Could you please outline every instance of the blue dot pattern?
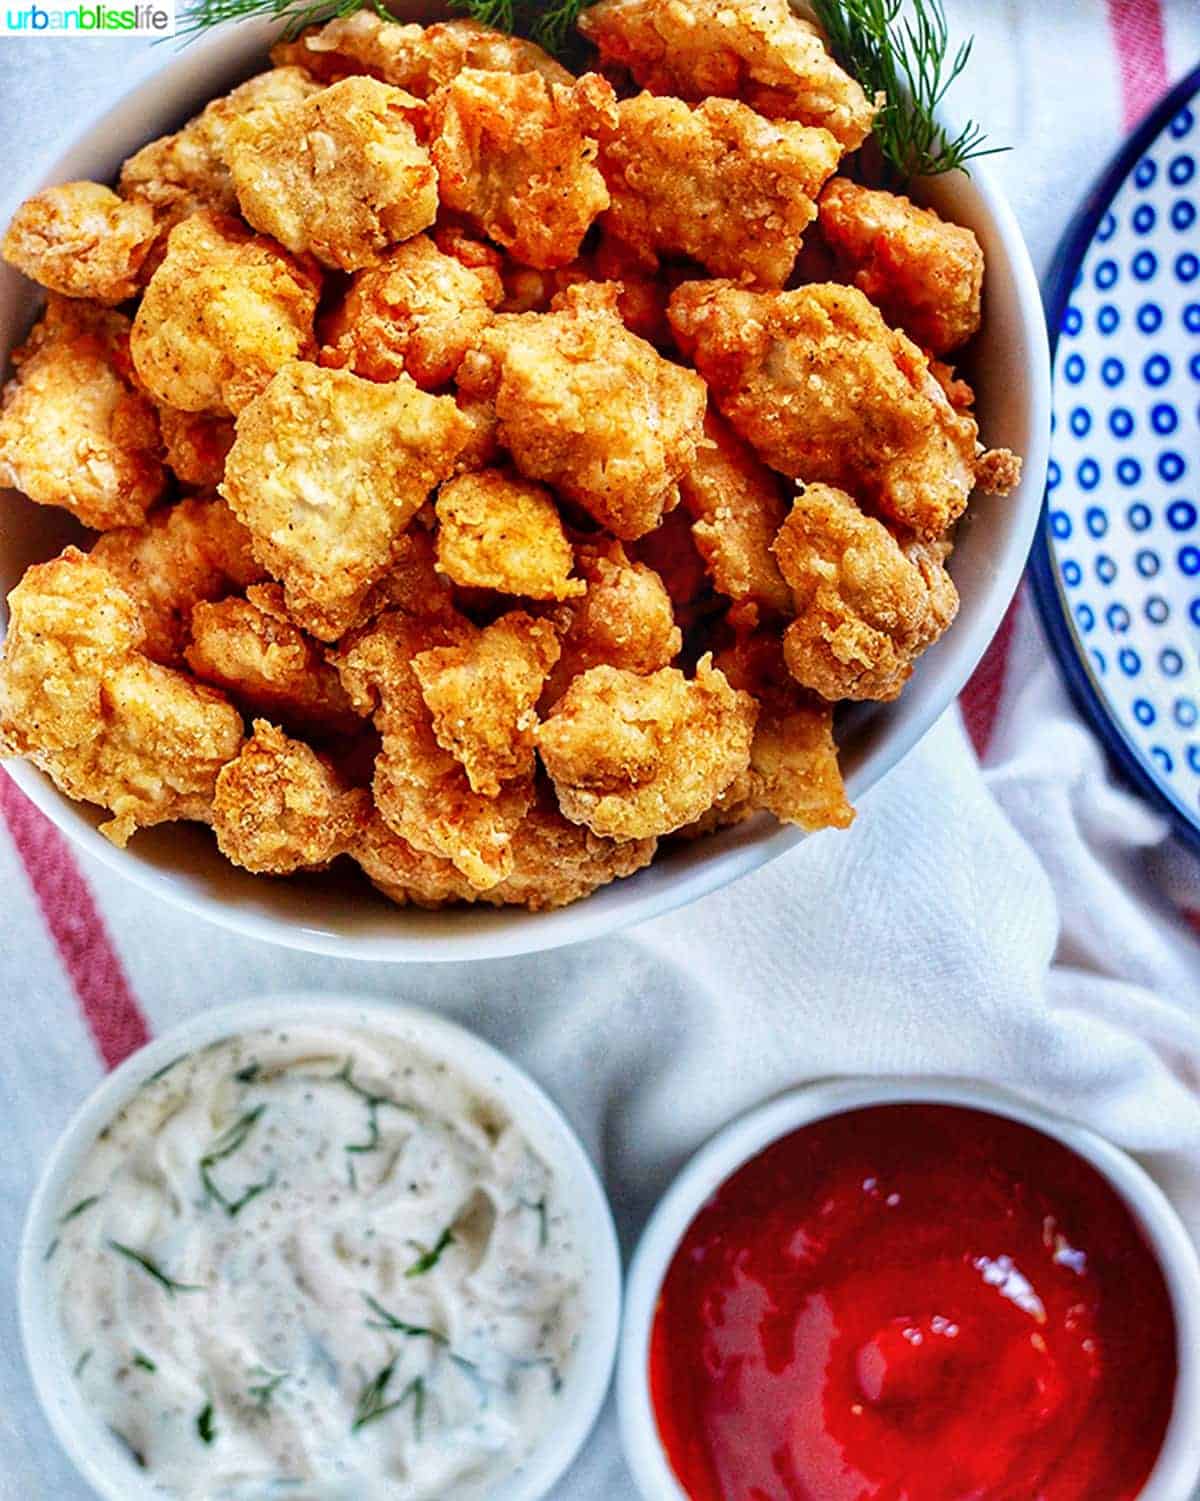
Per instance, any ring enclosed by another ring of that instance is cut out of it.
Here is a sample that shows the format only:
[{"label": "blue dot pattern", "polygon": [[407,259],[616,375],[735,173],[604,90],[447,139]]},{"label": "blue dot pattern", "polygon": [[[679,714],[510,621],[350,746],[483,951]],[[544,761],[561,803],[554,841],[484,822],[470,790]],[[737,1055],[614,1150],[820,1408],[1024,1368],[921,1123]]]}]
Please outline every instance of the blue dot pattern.
[{"label": "blue dot pattern", "polygon": [[1200,825],[1200,243],[1200,125],[1194,103],[1169,122],[1120,187],[1086,254],[1062,322],[1056,358],[1048,540],[1079,654],[1099,694],[1154,780]]}]

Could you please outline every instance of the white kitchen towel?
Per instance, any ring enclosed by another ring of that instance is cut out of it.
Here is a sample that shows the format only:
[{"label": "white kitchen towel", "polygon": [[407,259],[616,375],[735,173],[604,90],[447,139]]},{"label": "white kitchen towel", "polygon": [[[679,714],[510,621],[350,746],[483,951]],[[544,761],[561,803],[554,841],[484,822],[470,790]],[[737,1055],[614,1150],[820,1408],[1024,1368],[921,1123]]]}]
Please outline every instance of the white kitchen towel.
[{"label": "white kitchen towel", "polygon": [[[1159,817],[1113,783],[1100,751],[1067,702],[1027,603],[1022,603],[968,703],[972,736],[987,747],[982,768],[955,710],[867,801],[849,834],[824,833],[733,888],[628,934],[554,955],[484,965],[387,969],[288,954],[199,925],[68,852],[10,785],[0,780],[0,1013],[5,1037],[0,1092],[6,1136],[0,1159],[0,1496],[6,1501],[84,1501],[88,1493],[59,1454],[36,1408],[18,1351],[12,1273],[22,1213],[35,1175],[65,1118],[110,1063],[145,1035],[218,1000],[303,986],[399,997],[458,1016],[528,1066],[564,1106],[602,1168],[627,1249],[671,1174],[712,1129],[780,1088],[827,1073],[947,1073],[994,1079],[1088,1122],[1145,1156],[1200,1232],[1200,945],[1182,908],[1200,905],[1200,878]],[[1015,150],[996,161],[1042,265],[1069,213],[1135,113],[1200,57],[1200,11],[1191,0],[978,0],[950,5],[956,29],[977,32],[976,57],[961,89],[966,107]],[[0,43],[0,138],[42,151],[64,128],[64,99],[74,120],[153,64],[145,49],[125,42]],[[555,1501],[634,1501],[609,1412]]]}]

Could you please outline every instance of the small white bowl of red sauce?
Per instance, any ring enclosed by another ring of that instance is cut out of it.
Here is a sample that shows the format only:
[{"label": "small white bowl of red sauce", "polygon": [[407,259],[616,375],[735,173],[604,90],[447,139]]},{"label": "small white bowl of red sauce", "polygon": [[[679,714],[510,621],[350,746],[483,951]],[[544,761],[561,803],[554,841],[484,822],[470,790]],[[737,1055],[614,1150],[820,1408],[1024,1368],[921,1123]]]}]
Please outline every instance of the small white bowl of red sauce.
[{"label": "small white bowl of red sauce", "polygon": [[628,1282],[617,1396],[626,1455],[645,1501],[1188,1501],[1200,1479],[1200,1258],[1182,1223],[1157,1185],[1133,1159],[1094,1133],[986,1086],[941,1080],[819,1083],[782,1096],[723,1130],[692,1159],[656,1210],[637,1249]]}]

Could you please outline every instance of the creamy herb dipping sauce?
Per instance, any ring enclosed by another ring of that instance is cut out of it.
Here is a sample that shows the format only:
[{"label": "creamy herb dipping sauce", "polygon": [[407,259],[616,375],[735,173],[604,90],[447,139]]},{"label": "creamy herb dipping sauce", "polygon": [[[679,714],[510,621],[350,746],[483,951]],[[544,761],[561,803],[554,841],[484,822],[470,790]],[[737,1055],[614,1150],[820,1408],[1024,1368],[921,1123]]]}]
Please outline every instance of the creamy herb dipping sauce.
[{"label": "creamy herb dipping sauce", "polygon": [[132,1451],[162,1495],[228,1501],[410,1501],[482,1498],[514,1471],[555,1419],[556,1400],[581,1329],[583,1258],[554,1174],[536,1155],[499,1102],[444,1063],[387,1033],[313,1026],[250,1033],[185,1057],[148,1083],[98,1139],[72,1183],[46,1267],[84,1400]]}]

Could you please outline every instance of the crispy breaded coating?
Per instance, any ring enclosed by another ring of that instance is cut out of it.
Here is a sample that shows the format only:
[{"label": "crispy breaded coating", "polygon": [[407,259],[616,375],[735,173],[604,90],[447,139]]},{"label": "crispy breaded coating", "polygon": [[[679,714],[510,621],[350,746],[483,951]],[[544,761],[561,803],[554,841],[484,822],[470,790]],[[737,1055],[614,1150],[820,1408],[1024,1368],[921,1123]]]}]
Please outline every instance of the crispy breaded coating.
[{"label": "crispy breaded coating", "polygon": [[86,298],[109,306],[122,302],[137,294],[141,269],[151,251],[158,233],[154,215],[145,203],[126,203],[108,188],[90,181],[76,181],[45,189],[24,202],[14,216],[0,246],[2,258],[47,289],[67,296]]},{"label": "crispy breaded coating", "polygon": [[582,13],[578,29],[599,48],[604,61],[626,67],[643,89],[696,102],[711,96],[739,99],[766,118],[791,120],[829,130],[848,152],[858,148],[870,132],[876,109],[855,80],[831,57],[819,27],[796,14],[786,0],[600,0]]},{"label": "crispy breaded coating", "polygon": [[388,570],[370,590],[356,624],[365,624],[387,609],[400,609],[410,614],[429,618],[454,614],[453,593],[449,580],[438,572],[434,537],[420,523],[419,515],[397,540]]},{"label": "crispy breaded coating", "polygon": [[684,505],[693,518],[692,536],[718,591],[736,604],[780,614],[791,613],[791,595],[770,548],[787,514],[779,480],[715,413],[709,412],[705,420],[706,444],[700,447],[693,463],[680,480]]},{"label": "crispy breaded coating", "polygon": [[537,746],[565,816],[603,836],[621,839],[662,837],[700,817],[747,766],[757,708],[751,696],[733,689],[712,663],[711,654],[700,659],[693,680],[670,667],[646,676],[607,666],[596,667],[577,677],[536,732]]},{"label": "crispy breaded coating", "polygon": [[501,316],[483,333],[479,348],[465,358],[457,379],[466,396],[494,400],[501,440],[522,472],[557,489],[622,539],[631,540],[651,530],[679,500],[679,476],[693,461],[701,436],[707,393],[701,377],[664,359],[650,344],[628,332],[617,313],[617,289],[610,284],[585,284],[568,288],[555,302],[551,313]]},{"label": "crispy breaded coating", "polygon": [[467,68],[514,73],[535,72],[551,80],[570,85],[573,76],[537,45],[464,18],[426,26],[388,21],[373,11],[365,9],[303,32],[299,38],[277,44],[270,55],[276,64],[295,64],[326,83],[357,74],[369,74],[425,100]]},{"label": "crispy breaded coating", "polygon": [[324,867],[356,845],[370,818],[370,794],[363,789],[348,789],[325,761],[303,742],[290,738],[263,718],[253,723],[253,735],[217,776],[212,813],[213,829],[221,852],[234,864],[255,873],[281,875]]},{"label": "crispy breaded coating", "polygon": [[239,415],[236,441],[228,457],[222,493],[252,534],[256,557],[284,585],[288,609],[298,624],[323,641],[336,641],[358,618],[367,595],[395,560],[398,539],[433,489],[449,475],[468,430],[452,398],[427,395],[407,375],[382,385],[346,372],[293,361],[282,368],[263,393]]},{"label": "crispy breaded coating", "polygon": [[669,598],[677,619],[689,625],[692,608],[709,589],[708,577],[704,561],[695,543],[692,520],[686,509],[681,506],[664,517],[658,528],[632,544],[630,551],[635,559],[657,574]]},{"label": "crispy breaded coating", "polygon": [[468,395],[460,389],[456,394],[456,404],[467,426],[467,439],[456,460],[455,473],[473,472],[493,466],[501,460],[500,427],[494,401],[488,397]]},{"label": "crispy breaded coating", "polygon": [[438,183],[427,149],[418,140],[411,118],[422,107],[410,94],[369,77],[351,77],[300,101],[266,105],[230,124],[225,152],[242,214],[250,224],[297,255],[310,253],[325,264],[348,272],[379,264],[389,249],[433,224],[438,209]]},{"label": "crispy breaded coating", "polygon": [[414,846],[395,832],[376,811],[360,833],[349,853],[375,887],[393,903],[433,910],[449,905],[475,902],[480,894],[450,860]]},{"label": "crispy breaded coating", "polygon": [[717,664],[734,687],[750,692],[759,704],[744,798],[749,809],[766,809],[782,822],[794,824],[810,832],[827,827],[848,828],[855,813],[847,800],[833,735],[833,707],[800,687],[788,673],[778,635],[761,631],[738,638],[734,646],[718,655]]},{"label": "crispy breaded coating", "polygon": [[129,319],[91,304],[50,294],[44,314],[23,345],[11,355],[16,372],[0,394],[0,486],[13,486],[39,504],[64,507],[87,526],[100,530],[139,522],[165,489],[166,476],[159,458],[159,433],[153,407],[132,382],[129,360]]},{"label": "crispy breaded coating", "polygon": [[436,544],[439,570],[459,586],[483,588],[536,600],[564,600],[584,593],[584,581],[570,577],[575,557],[551,493],[542,486],[501,470],[489,468],[459,476],[442,487],[435,506],[439,525]]},{"label": "crispy breaded coating", "polygon": [[316,92],[320,86],[299,67],[279,67],[254,76],[225,95],[213,100],[178,132],[153,140],[123,163],[119,184],[122,197],[150,205],[163,229],[168,229],[189,215],[207,210],[230,215],[237,210],[236,192],[224,156],[230,125],[263,105],[298,101]]},{"label": "crispy breaded coating", "polygon": [[321,364],[348,369],[375,381],[389,381],[406,372],[424,389],[433,390],[447,384],[492,317],[483,283],[476,273],[456,258],[443,253],[429,237],[421,233],[390,252],[378,267],[358,272],[341,302],[322,327]]},{"label": "crispy breaded coating", "polygon": [[978,488],[988,495],[1006,496],[1012,493],[1020,483],[1022,471],[1022,458],[1006,448],[986,450],[977,456],[975,479]]},{"label": "crispy breaded coating", "polygon": [[502,881],[512,870],[512,839],[533,798],[532,777],[506,782],[497,797],[485,797],[472,790],[462,764],[439,744],[412,663],[421,651],[468,644],[476,630],[462,617],[423,619],[393,610],[346,639],[333,659],[358,712],[372,714],[382,738],[373,784],[376,806],[391,831],[421,851],[450,860],[476,890],[487,890]]},{"label": "crispy breaded coating", "polygon": [[110,531],[96,540],[89,557],[105,567],[138,607],[145,636],[141,649],[149,657],[168,666],[182,666],[193,607],[201,601],[214,600],[247,587],[264,576],[252,553],[250,535],[219,497],[192,497],[151,513],[143,524]]},{"label": "crispy breaded coating", "polygon": [[214,691],[148,659],[141,653],[142,627],[137,606],[106,569],[70,547],[57,560],[31,567],[9,597],[10,621],[0,660],[0,755],[22,755],[42,769],[68,797],[105,806],[114,817],[100,829],[115,843],[123,846],[136,828],[178,819],[208,819],[217,771],[238,752],[244,734],[240,715]]},{"label": "crispy breaded coating", "polygon": [[828,184],[820,200],[820,230],[838,258],[840,269],[878,306],[888,323],[905,331],[921,347],[934,354],[944,354],[966,343],[980,327],[984,256],[972,230],[946,221],[929,209],[919,207],[906,197],[867,188],[840,176]]},{"label": "crispy breaded coating", "polygon": [[150,281],[137,312],[131,336],[131,352],[139,380],[158,403],[189,412],[237,413],[266,386],[277,369],[289,360],[311,356],[315,350],[313,323],[320,289],[319,276],[266,239],[252,234],[234,219],[201,212],[186,219],[170,232],[165,258]]},{"label": "crispy breaded coating", "polygon": [[220,689],[246,713],[268,717],[301,732],[329,736],[354,732],[360,722],[336,672],[315,644],[287,616],[278,584],[251,586],[245,599],[234,597],[196,604],[191,617],[191,638],[185,652],[187,663],[197,678]]},{"label": "crispy breaded coating", "polygon": [[480,281],[488,307],[496,309],[504,299],[503,271],[508,262],[505,255],[453,216],[441,215],[431,234],[436,245],[443,254],[451,257],[475,274]]},{"label": "crispy breaded coating", "polygon": [[790,275],[805,230],[817,216],[816,196],[838,165],[841,147],[829,132],[789,121],[771,122],[736,100],[710,99],[694,108],[683,101],[645,93],[620,103],[617,127],[601,131],[599,164],[612,201],[603,218],[605,230],[636,252],[649,267],[656,267],[659,254],[684,254],[716,274],[767,287],[782,287]]},{"label": "crispy breaded coating", "polygon": [[467,68],[434,96],[430,109],[431,153],[438,172],[438,191],[444,205],[462,215],[521,262],[534,267],[559,267],[575,259],[588,228],[610,200],[603,178],[595,165],[597,130],[616,121],[616,102],[611,86],[597,75],[587,74],[569,84],[550,82],[541,73],[496,73]]},{"label": "crispy breaded coating", "polygon": [[863,514],[849,494],[821,484],[802,487],[773,547],[783,575],[794,594],[795,618],[783,637],[787,668],[798,682],[829,700],[895,700],[913,671],[913,662],[951,624],[958,607],[958,594],[942,563],[947,551],[942,544],[902,543],[878,521]]},{"label": "crispy breaded coating", "polygon": [[725,282],[685,283],[672,295],[669,318],[683,349],[695,361],[722,413],[768,464],[790,477],[839,486],[890,518],[926,537],[941,536],[962,512],[975,483],[977,427],[971,416],[955,411],[921,351],[904,334],[890,330],[875,307],[855,288],[821,283],[782,293],[754,293]]},{"label": "crispy breaded coating", "polygon": [[559,643],[552,624],[516,610],[505,615],[461,644],[435,647],[418,653],[411,662],[439,744],[462,764],[473,792],[497,798],[503,782],[533,777],[534,765],[534,730],[538,721],[536,709],[547,675],[559,656]]},{"label": "crispy breaded coating", "polygon": [[233,418],[217,414],[184,412],[161,405],[157,410],[160,433],[167,464],[182,484],[208,489],[216,488],[223,476],[225,460],[234,440],[235,432]]},{"label": "crispy breaded coating", "polygon": [[565,608],[560,658],[550,676],[542,703],[554,704],[575,677],[595,666],[604,665],[646,675],[671,663],[682,648],[682,637],[674,619],[671,597],[658,574],[643,562],[631,562],[620,543],[611,541],[581,546],[577,551],[577,565],[587,587],[581,600]]}]

